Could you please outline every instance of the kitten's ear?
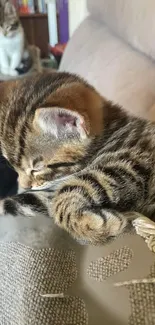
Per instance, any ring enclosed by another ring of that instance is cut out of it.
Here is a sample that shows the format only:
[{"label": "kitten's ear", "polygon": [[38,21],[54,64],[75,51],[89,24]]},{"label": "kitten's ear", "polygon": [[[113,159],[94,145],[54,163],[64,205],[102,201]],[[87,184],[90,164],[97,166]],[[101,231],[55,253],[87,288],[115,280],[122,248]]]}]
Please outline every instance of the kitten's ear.
[{"label": "kitten's ear", "polygon": [[4,11],[6,15],[17,15],[16,9],[15,8],[13,4],[8,1],[6,1],[5,6],[5,7]]},{"label": "kitten's ear", "polygon": [[48,133],[58,138],[77,136],[83,139],[87,137],[88,133],[86,126],[85,121],[83,117],[77,113],[67,109],[57,107],[54,107],[50,108],[40,108],[36,111],[33,123],[36,130],[37,128],[41,129],[43,133]]}]

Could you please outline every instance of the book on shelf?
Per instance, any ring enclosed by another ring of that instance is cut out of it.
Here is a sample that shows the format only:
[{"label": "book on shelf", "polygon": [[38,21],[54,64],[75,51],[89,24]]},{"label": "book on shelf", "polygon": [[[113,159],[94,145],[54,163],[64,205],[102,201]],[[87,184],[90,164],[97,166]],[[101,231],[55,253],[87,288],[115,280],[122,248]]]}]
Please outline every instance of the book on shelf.
[{"label": "book on shelf", "polygon": [[47,6],[45,2],[45,0],[12,0],[12,2],[17,10],[18,10],[19,14],[28,14],[43,13],[41,14],[47,13]]},{"label": "book on shelf", "polygon": [[45,0],[36,0],[37,6],[36,4],[37,10],[35,10],[39,13],[47,13],[47,6],[45,2]]},{"label": "book on shelf", "polygon": [[69,21],[68,4],[68,0],[62,0],[58,2],[57,3],[58,21],[59,36],[59,40],[61,44],[64,44],[68,42],[69,36]]},{"label": "book on shelf", "polygon": [[18,0],[18,12],[22,14],[28,14],[35,13],[34,7],[34,3],[33,0]]}]

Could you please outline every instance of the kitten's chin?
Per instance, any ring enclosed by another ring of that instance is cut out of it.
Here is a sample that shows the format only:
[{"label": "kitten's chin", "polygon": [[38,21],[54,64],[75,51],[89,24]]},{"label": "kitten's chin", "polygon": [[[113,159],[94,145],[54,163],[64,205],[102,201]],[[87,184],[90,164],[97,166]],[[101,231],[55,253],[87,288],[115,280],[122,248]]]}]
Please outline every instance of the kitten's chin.
[{"label": "kitten's chin", "polygon": [[14,37],[16,33],[14,32],[10,32],[5,36],[8,38],[13,38]]},{"label": "kitten's chin", "polygon": [[19,27],[18,29],[10,31],[5,35],[7,38],[12,38],[20,32]]},{"label": "kitten's chin", "polygon": [[53,185],[50,183],[45,183],[42,185],[38,186],[34,186],[30,189],[33,191],[38,191],[47,190]]},{"label": "kitten's chin", "polygon": [[63,182],[62,178],[61,180],[57,181],[59,180],[55,181],[47,182],[39,186],[32,186],[31,190],[34,191],[54,191],[58,188],[58,184],[59,185],[62,180]]}]

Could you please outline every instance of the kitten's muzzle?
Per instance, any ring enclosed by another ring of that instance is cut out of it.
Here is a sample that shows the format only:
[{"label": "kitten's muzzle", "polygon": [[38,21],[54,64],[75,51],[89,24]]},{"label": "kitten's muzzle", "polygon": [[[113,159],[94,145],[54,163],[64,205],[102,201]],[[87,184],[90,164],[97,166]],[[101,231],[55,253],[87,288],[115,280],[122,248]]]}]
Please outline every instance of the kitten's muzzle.
[{"label": "kitten's muzzle", "polygon": [[28,179],[30,178],[24,177],[20,177],[19,175],[18,180],[20,187],[22,187],[24,189],[28,190],[32,188],[32,184],[30,180]]}]

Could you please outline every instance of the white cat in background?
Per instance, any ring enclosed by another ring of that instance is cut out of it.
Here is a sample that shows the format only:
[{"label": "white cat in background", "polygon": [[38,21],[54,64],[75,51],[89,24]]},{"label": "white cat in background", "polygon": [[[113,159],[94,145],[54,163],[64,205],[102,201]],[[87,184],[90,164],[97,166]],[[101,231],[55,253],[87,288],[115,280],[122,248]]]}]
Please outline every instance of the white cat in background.
[{"label": "white cat in background", "polygon": [[16,11],[13,5],[7,0],[0,0],[0,72],[3,74],[13,76],[17,76],[19,72],[15,69],[19,67],[24,57],[26,60],[26,56],[29,55],[25,49],[25,38],[23,29],[20,22]]}]

